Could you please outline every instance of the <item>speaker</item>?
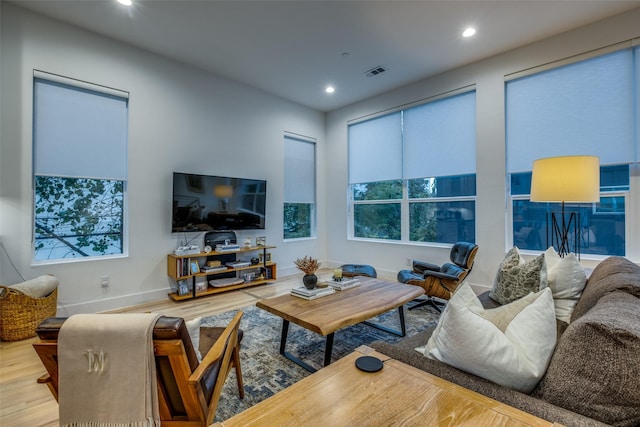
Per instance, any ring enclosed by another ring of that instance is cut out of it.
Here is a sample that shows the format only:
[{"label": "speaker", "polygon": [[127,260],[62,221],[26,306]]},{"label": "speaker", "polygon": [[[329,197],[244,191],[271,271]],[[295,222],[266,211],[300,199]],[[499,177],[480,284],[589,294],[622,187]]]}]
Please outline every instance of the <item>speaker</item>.
[{"label": "speaker", "polygon": [[235,231],[212,231],[206,233],[204,239],[204,246],[209,246],[215,250],[216,245],[220,244],[224,244],[228,239],[229,243],[235,244],[237,243]]},{"label": "speaker", "polygon": [[[228,240],[230,244],[237,244],[236,235],[234,231],[212,231],[206,233],[204,239],[204,246],[210,246],[214,251],[217,244],[224,244]],[[236,253],[228,253],[230,254],[218,255],[214,259],[220,260],[223,265],[229,262],[236,262]],[[216,274],[214,278],[223,278],[236,277],[236,272],[232,272]]]}]

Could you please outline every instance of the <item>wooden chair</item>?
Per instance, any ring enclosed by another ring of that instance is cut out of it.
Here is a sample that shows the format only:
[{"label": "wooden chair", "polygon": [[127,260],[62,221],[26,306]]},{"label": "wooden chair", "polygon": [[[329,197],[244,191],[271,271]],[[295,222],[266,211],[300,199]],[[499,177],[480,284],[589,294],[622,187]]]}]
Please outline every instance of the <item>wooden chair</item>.
[{"label": "wooden chair", "polygon": [[[224,383],[232,367],[236,370],[237,383],[240,399],[244,397],[242,378],[239,355],[239,345],[242,335],[239,325],[243,314],[240,310],[226,328],[201,328],[201,342],[200,351],[204,350],[202,361],[199,363],[183,318],[161,316],[153,329],[153,342],[158,382],[159,408],[162,427],[205,427],[213,424],[216,411]],[[60,328],[66,318],[48,318],[40,324],[36,331],[41,341],[33,345],[48,373],[37,380],[47,385],[54,397],[58,400],[58,388],[57,339]],[[205,349],[206,341],[215,340],[210,349]]]},{"label": "wooden chair", "polygon": [[479,247],[475,244],[467,242],[458,242],[453,245],[450,254],[451,263],[446,263],[441,266],[421,261],[413,261],[413,270],[403,270],[398,273],[397,280],[403,283],[417,285],[423,287],[427,298],[408,308],[413,309],[428,304],[440,311],[443,309],[434,301],[434,297],[443,300],[449,300],[457,288],[471,271]]}]

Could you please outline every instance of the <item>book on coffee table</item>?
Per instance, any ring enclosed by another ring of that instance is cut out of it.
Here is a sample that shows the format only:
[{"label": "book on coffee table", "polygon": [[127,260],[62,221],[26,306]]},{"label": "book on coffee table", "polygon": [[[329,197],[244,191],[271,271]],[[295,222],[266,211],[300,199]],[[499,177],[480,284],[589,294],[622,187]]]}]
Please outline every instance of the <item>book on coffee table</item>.
[{"label": "book on coffee table", "polygon": [[341,281],[337,281],[332,278],[328,280],[322,282],[327,284],[336,290],[344,290],[352,288],[360,285],[360,281],[356,279],[342,279]]},{"label": "book on coffee table", "polygon": [[301,298],[309,300],[317,299],[318,298],[329,295],[334,293],[336,291],[331,287],[321,288],[317,288],[310,290],[303,287],[299,287],[291,289],[291,295]]}]

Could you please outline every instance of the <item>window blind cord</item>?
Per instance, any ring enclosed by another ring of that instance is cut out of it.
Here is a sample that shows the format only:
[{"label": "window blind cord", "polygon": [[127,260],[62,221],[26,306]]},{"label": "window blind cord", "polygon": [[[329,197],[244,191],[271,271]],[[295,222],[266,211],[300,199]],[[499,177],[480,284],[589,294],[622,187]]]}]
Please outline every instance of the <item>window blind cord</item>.
[{"label": "window blind cord", "polygon": [[200,232],[195,236],[189,240],[187,240],[187,235],[185,231],[184,235],[184,239],[185,243],[183,246],[187,246],[193,241],[197,238],[201,236],[202,236],[203,232]]},{"label": "window blind cord", "polygon": [[25,281],[24,277],[15,265],[10,256],[6,248],[2,242],[0,242],[0,247],[2,247],[2,249],[8,261],[22,281]]}]

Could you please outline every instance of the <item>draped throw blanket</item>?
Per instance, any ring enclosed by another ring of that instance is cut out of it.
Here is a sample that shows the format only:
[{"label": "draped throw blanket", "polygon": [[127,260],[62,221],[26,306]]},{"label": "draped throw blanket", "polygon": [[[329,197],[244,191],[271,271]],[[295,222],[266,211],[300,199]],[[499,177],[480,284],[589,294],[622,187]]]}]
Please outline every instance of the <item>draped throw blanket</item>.
[{"label": "draped throw blanket", "polygon": [[60,427],[160,427],[156,373],[152,336],[154,326],[160,314],[133,314],[81,314],[72,316],[66,320],[60,330],[58,341],[59,369],[59,395]]}]

